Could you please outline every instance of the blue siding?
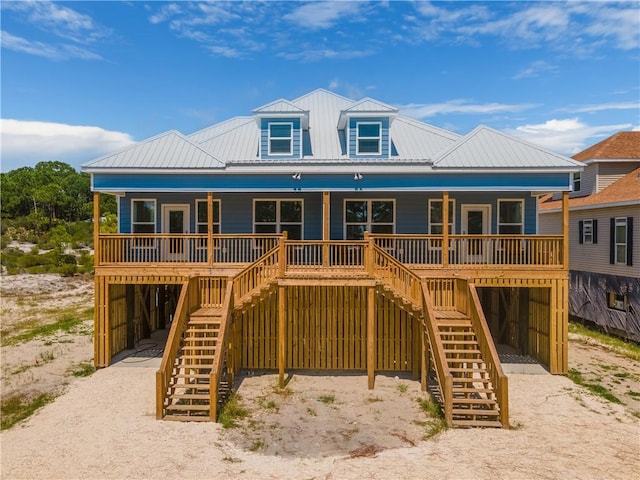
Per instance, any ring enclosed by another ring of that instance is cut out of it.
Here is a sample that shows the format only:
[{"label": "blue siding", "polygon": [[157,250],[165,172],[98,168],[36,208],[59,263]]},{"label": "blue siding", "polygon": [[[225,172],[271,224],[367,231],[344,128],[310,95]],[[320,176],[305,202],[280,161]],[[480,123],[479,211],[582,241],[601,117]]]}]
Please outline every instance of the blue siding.
[{"label": "blue siding", "polygon": [[444,174],[431,173],[417,174],[372,174],[366,173],[361,181],[354,181],[353,173],[341,174],[303,174],[301,180],[294,180],[291,176],[297,169],[293,166],[290,173],[284,174],[143,174],[94,174],[93,179],[94,190],[109,192],[152,192],[163,191],[186,192],[281,192],[308,191],[424,191],[439,192],[446,190],[453,192],[472,192],[547,191],[568,190],[569,186],[567,173],[506,173]]},{"label": "blue siding", "polygon": [[[370,118],[349,118],[349,154],[350,158],[356,158],[360,157],[367,158],[389,158],[389,118],[372,117]],[[378,155],[368,154],[357,155],[357,122],[381,122],[381,154]]]},{"label": "blue siding", "polygon": [[[277,158],[275,159],[290,158],[297,159],[301,158],[302,145],[301,144],[301,122],[299,118],[285,118],[269,119],[263,118],[261,121],[261,131],[260,150],[262,159]],[[293,147],[291,155],[269,155],[269,147],[268,143],[269,139],[269,123],[281,123],[283,122],[293,124]]]}]

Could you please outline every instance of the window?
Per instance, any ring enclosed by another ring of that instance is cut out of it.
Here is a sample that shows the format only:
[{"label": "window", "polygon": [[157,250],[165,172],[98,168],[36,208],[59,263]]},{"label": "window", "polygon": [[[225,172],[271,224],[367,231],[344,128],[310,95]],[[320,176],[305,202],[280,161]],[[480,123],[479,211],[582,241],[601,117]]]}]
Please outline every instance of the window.
[{"label": "window", "polygon": [[579,221],[579,244],[597,244],[597,220],[589,219]]},{"label": "window", "polygon": [[132,233],[155,233],[156,229],[156,200],[133,200],[132,202]]},{"label": "window", "polygon": [[573,174],[573,191],[578,193],[581,189],[581,172],[576,172],[574,173]]},{"label": "window", "polygon": [[[196,233],[208,233],[208,215],[207,200],[196,200]],[[219,234],[221,230],[220,227],[220,200],[213,200],[213,234]]]},{"label": "window", "polygon": [[369,122],[357,122],[357,149],[356,154],[375,154],[377,155],[381,153],[381,129],[382,131],[381,123],[377,122],[373,123]]},{"label": "window", "polygon": [[608,308],[622,311],[627,312],[629,311],[629,305],[628,298],[627,294],[620,294],[613,292],[607,292],[607,300]]},{"label": "window", "polygon": [[[439,235],[443,233],[442,200],[430,199],[429,202],[429,233],[435,235]],[[455,205],[455,200],[449,200],[448,224],[449,224],[448,230],[450,234],[454,233]]]},{"label": "window", "polygon": [[287,230],[289,239],[300,240],[303,238],[303,204],[302,200],[254,200],[254,233],[261,234],[279,234]]},{"label": "window", "polygon": [[632,245],[633,235],[633,217],[619,217],[610,219],[610,264],[624,264],[632,266],[632,253],[633,249]]},{"label": "window", "polygon": [[394,233],[394,221],[395,217],[394,210],[394,200],[345,200],[345,238],[348,240],[360,240],[364,238],[364,231],[376,234],[390,234]]},{"label": "window", "polygon": [[269,123],[268,135],[269,135],[268,141],[269,155],[290,155],[294,152],[292,146],[293,140],[293,123]]},{"label": "window", "polygon": [[523,200],[498,200],[498,234],[508,235],[519,234],[523,234],[523,217],[524,204]]}]

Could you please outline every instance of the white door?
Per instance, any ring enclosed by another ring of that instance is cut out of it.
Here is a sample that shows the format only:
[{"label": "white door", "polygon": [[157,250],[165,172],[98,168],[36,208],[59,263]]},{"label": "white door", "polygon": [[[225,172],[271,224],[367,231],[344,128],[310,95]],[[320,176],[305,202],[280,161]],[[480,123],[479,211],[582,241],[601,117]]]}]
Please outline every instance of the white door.
[{"label": "white door", "polygon": [[187,261],[189,252],[188,237],[182,236],[189,233],[189,205],[163,205],[162,209],[163,213],[162,222],[162,233],[170,235],[161,239],[163,257],[164,261]]},{"label": "white door", "polygon": [[462,225],[462,234],[470,236],[463,240],[459,254],[463,263],[490,263],[491,251],[491,239],[479,237],[481,235],[488,235],[491,231],[490,225],[491,213],[491,205],[461,205]]}]

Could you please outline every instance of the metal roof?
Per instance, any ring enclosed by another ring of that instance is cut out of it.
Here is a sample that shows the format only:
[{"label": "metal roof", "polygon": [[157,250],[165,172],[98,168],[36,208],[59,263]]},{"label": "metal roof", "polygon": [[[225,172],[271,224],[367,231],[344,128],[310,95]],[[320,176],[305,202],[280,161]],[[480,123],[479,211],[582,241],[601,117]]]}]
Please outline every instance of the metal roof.
[{"label": "metal roof", "polygon": [[352,106],[344,110],[345,113],[366,112],[374,112],[397,113],[398,109],[378,101],[374,100],[370,98],[365,98]]},{"label": "metal roof", "polygon": [[551,152],[543,148],[485,126],[481,125],[439,154],[434,159],[434,169],[453,168],[451,169],[478,168],[567,168],[578,171],[582,165],[578,162],[562,155]]},{"label": "metal roof", "polygon": [[88,170],[107,168],[112,169],[199,169],[225,168],[224,164],[213,155],[194,143],[177,131],[170,131],[131,146],[114,154],[108,155],[82,166]]},{"label": "metal roof", "polygon": [[301,114],[305,113],[305,111],[288,101],[283,99],[281,99],[258,108],[252,111],[254,114],[273,113],[292,113]]}]

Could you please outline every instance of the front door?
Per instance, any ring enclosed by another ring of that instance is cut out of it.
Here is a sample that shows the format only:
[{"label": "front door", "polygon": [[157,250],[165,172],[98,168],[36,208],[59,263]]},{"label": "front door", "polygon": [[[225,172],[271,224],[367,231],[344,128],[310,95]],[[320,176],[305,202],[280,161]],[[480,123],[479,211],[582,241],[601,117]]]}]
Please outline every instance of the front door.
[{"label": "front door", "polygon": [[169,235],[161,240],[163,256],[165,261],[183,261],[187,260],[188,254],[188,237],[182,236],[189,233],[189,205],[163,205],[163,213],[162,232]]},{"label": "front door", "polygon": [[462,235],[470,235],[463,242],[460,254],[465,263],[488,263],[490,250],[489,245],[491,240],[480,237],[480,235],[488,235],[491,231],[490,227],[491,209],[490,205],[468,205],[461,205],[462,223]]}]

